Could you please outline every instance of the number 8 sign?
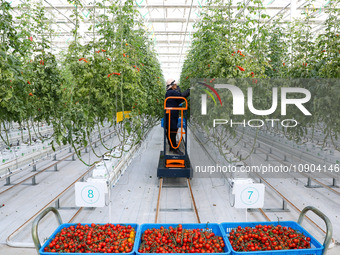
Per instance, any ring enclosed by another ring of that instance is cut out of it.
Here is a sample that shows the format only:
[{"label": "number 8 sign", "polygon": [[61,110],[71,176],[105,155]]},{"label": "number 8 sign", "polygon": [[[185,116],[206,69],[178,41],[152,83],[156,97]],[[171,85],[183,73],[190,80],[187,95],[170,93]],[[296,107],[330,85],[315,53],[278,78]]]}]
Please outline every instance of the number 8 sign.
[{"label": "number 8 sign", "polygon": [[238,185],[234,187],[235,192],[235,208],[262,208],[264,204],[264,194],[265,188],[264,184],[238,184]]},{"label": "number 8 sign", "polygon": [[77,182],[75,185],[75,192],[76,204],[77,206],[86,207],[104,207],[105,205],[105,190],[106,188],[105,183],[99,183],[81,182]]},{"label": "number 8 sign", "polygon": [[93,204],[97,202],[98,201],[100,197],[100,193],[96,187],[89,185],[84,187],[83,188],[81,193],[81,197],[86,203],[91,204]]}]

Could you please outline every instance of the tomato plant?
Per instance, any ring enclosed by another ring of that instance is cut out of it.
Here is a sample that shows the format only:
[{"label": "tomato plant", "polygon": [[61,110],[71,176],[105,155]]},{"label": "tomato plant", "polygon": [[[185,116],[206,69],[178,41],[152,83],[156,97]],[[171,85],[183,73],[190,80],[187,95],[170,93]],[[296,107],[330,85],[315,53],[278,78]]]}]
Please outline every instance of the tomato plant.
[{"label": "tomato plant", "polygon": [[[67,81],[68,85],[65,89],[69,91],[70,111],[64,112],[64,118],[69,120],[64,129],[70,130],[59,138],[73,145],[79,157],[81,147],[87,146],[91,133],[95,127],[101,128],[105,120],[113,125],[123,126],[122,133],[117,134],[122,138],[122,145],[126,141],[128,133],[137,135],[135,142],[139,142],[142,138],[144,133],[154,121],[160,118],[162,112],[156,99],[163,95],[164,88],[161,84],[162,80],[155,79],[154,74],[161,76],[161,70],[155,54],[151,47],[145,32],[142,28],[142,24],[135,20],[136,11],[133,7],[133,1],[126,1],[122,7],[117,0],[105,8],[105,12],[101,16],[102,22],[95,25],[95,19],[92,15],[93,23],[88,30],[92,32],[92,40],[84,46],[80,44],[78,29],[74,28],[74,38],[63,61],[65,72],[69,74]],[[131,111],[129,119],[124,119],[123,124],[116,124],[116,113],[125,111]],[[79,14],[76,7],[73,17],[78,25]],[[103,3],[97,3],[98,7],[104,8]],[[96,41],[95,33],[102,37]],[[108,147],[102,142],[103,146],[108,150],[114,149]]]},{"label": "tomato plant", "polygon": [[[244,2],[240,1],[236,9],[232,7],[232,1],[211,0],[208,4],[209,11],[200,13],[200,18],[195,24],[196,31],[193,35],[193,42],[183,65],[180,81],[181,87],[186,88],[190,87],[198,80],[211,85],[231,82],[231,84],[237,80],[237,84],[245,93],[248,87],[256,88],[260,96],[254,99],[254,104],[257,109],[269,109],[271,105],[268,99],[272,97],[272,84],[285,84],[294,87],[302,87],[307,88],[313,96],[308,105],[313,116],[302,116],[297,109],[291,109],[286,117],[298,119],[299,125],[293,128],[273,127],[278,131],[282,133],[289,139],[301,142],[307,133],[314,138],[314,132],[307,131],[319,128],[324,132],[323,145],[332,140],[335,148],[340,149],[334,142],[339,138],[338,110],[339,106],[337,102],[339,86],[337,80],[317,80],[321,78],[335,79],[339,78],[340,66],[340,40],[339,36],[340,26],[337,18],[340,14],[340,0],[331,1],[324,10],[327,17],[323,24],[315,25],[315,19],[318,15],[319,10],[315,9],[310,1],[306,2],[306,10],[310,11],[288,21],[281,12],[271,18],[267,14],[263,1],[255,0]],[[237,145],[243,135],[236,136],[235,128],[225,125],[206,135],[222,151],[221,144]],[[198,128],[202,130],[206,128],[201,118],[195,119]],[[225,119],[239,121],[239,116],[234,116],[226,113]],[[269,117],[276,118],[282,118],[279,112],[275,112]],[[250,116],[245,112],[244,119],[260,116]],[[231,97],[226,96],[228,103],[232,104]],[[269,78],[281,79],[269,82]],[[208,113],[213,116],[215,112]]]},{"label": "tomato plant", "polygon": [[20,49],[19,44],[19,38],[13,24],[13,18],[11,14],[11,7],[9,3],[5,1],[0,1],[0,8],[1,15],[0,22],[0,66],[0,131],[4,130],[7,135],[0,134],[1,139],[2,139],[8,147],[10,145],[7,132],[8,128],[7,124],[13,121],[19,121],[24,107],[23,98],[27,98],[29,92],[22,89],[23,88],[24,80],[22,76],[22,69],[18,54]]},{"label": "tomato plant", "polygon": [[[48,18],[42,1],[23,0],[19,6],[20,12],[16,19],[18,25],[14,27],[10,4],[1,0],[1,12],[0,27],[1,35],[0,58],[0,97],[0,128],[6,132],[1,134],[1,139],[9,145],[8,136],[8,126],[15,122],[29,130],[29,141],[33,135],[43,140],[38,128],[43,123],[53,126],[52,144],[71,144],[81,159],[81,148],[88,146],[91,134],[97,129],[101,130],[106,122],[114,129],[120,138],[123,147],[129,136],[134,138],[134,143],[140,142],[146,132],[162,115],[162,108],[157,100],[163,98],[164,90],[162,72],[151,42],[143,28],[143,24],[136,18],[138,12],[133,6],[134,2],[130,0],[121,5],[119,1],[112,1],[104,6],[105,0],[94,3],[96,7],[106,9],[99,18],[103,21],[99,23],[94,10],[90,10],[88,18],[92,24],[87,34],[80,34],[80,26],[84,18],[81,12],[83,7],[81,1],[67,1],[74,6],[69,18],[75,24],[71,31],[72,39],[66,51],[56,57],[53,53],[52,39],[56,32],[51,29],[52,21]],[[119,124],[116,120],[117,112],[130,111],[130,119],[126,118]],[[107,146],[100,135],[101,143],[109,152],[115,148]],[[31,134],[31,128],[35,133]]]}]

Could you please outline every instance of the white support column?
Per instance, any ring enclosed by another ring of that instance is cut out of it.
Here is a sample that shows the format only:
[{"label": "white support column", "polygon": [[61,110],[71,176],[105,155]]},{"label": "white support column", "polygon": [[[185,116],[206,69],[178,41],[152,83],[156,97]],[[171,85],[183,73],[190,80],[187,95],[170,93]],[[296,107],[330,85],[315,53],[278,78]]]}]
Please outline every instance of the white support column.
[{"label": "white support column", "polygon": [[[291,9],[290,12],[291,10],[290,17],[290,22],[293,22],[296,17],[296,13],[297,7],[296,9],[297,1],[298,0],[291,0],[291,4],[290,5]],[[292,61],[293,47],[293,41],[291,41],[290,50],[289,48],[290,52],[290,61]]]},{"label": "white support column", "polygon": [[292,22],[296,16],[296,12],[297,10],[296,8],[297,4],[297,0],[291,0],[291,6],[290,4],[291,10],[290,21]]}]

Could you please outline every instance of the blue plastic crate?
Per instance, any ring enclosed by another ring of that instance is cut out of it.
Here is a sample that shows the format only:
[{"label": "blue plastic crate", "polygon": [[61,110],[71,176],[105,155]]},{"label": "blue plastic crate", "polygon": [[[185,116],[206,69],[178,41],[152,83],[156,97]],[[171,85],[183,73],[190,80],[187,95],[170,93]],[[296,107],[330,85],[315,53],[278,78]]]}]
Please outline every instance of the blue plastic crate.
[{"label": "blue plastic crate", "polygon": [[[224,252],[220,253],[207,253],[205,254],[218,255],[227,255],[231,253],[229,247],[226,243],[225,237],[224,236],[218,224],[214,223],[204,224],[206,223],[202,223],[200,224],[182,224],[182,228],[185,229],[206,229],[207,227],[216,235],[223,237],[224,243],[225,243]],[[158,253],[141,253],[137,251],[139,251],[139,247],[141,243],[141,237],[145,230],[150,229],[154,229],[152,228],[159,229],[162,225],[164,228],[168,228],[171,226],[175,228],[179,225],[174,223],[175,224],[142,224],[139,228],[139,230],[136,237],[136,243],[134,244],[138,244],[136,250],[135,250],[137,255],[158,255]],[[203,253],[190,253],[190,255],[196,255],[201,254]],[[178,254],[176,253],[170,253],[173,254]]]},{"label": "blue plastic crate", "polygon": [[[177,127],[180,128],[181,128],[181,118],[182,117],[178,118],[178,122]],[[183,127],[185,130],[186,126],[186,120],[184,117],[183,122]],[[161,121],[161,127],[164,128],[164,118],[162,118]]]},{"label": "blue plastic crate", "polygon": [[[53,233],[50,237],[42,246],[39,251],[40,255],[73,255],[78,254],[76,255],[81,255],[90,254],[88,253],[68,253],[50,252],[46,252],[45,253],[44,248],[49,245],[49,244],[60,231],[64,228],[77,225],[77,223],[64,223],[66,224],[61,224]],[[116,224],[125,225],[130,225],[134,228],[136,233],[135,238],[135,242],[132,251],[129,253],[116,253],[114,254],[127,255],[134,255],[137,247],[137,236],[139,228],[139,225],[134,223],[109,223],[111,224],[118,225]],[[89,226],[93,223],[83,223],[80,225],[89,225]],[[107,253],[91,253],[94,254],[109,254]],[[104,224],[96,224],[99,225],[106,225],[106,223],[102,223]]]},{"label": "blue plastic crate", "polygon": [[[221,232],[222,230],[224,237],[225,235],[226,242],[230,249],[232,254],[243,255],[322,255],[324,247],[310,234],[302,227],[297,223],[293,221],[281,221],[279,222],[236,222],[230,223],[226,222],[220,224]],[[243,227],[254,227],[259,224],[264,225],[272,225],[276,226],[279,225],[289,227],[293,229],[298,231],[306,236],[311,238],[311,249],[298,249],[286,250],[264,251],[254,251],[240,252],[234,251],[228,238],[231,231],[239,226]]]}]

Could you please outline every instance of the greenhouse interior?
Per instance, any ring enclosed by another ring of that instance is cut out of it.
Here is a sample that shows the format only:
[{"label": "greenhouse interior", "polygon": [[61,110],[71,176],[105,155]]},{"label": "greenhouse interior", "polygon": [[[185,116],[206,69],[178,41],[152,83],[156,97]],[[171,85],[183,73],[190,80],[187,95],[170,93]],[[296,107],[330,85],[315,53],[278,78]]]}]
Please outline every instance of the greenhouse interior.
[{"label": "greenhouse interior", "polygon": [[121,253],[132,255],[167,253],[209,253],[227,255],[340,255],[340,0],[87,0],[0,0],[0,255],[88,254]]}]

